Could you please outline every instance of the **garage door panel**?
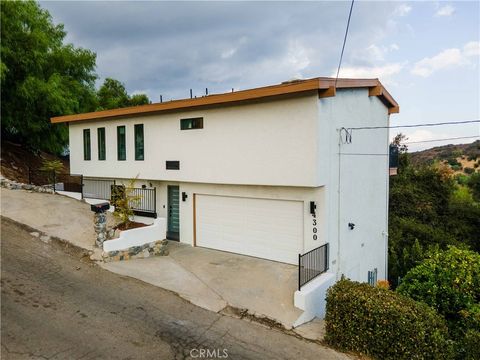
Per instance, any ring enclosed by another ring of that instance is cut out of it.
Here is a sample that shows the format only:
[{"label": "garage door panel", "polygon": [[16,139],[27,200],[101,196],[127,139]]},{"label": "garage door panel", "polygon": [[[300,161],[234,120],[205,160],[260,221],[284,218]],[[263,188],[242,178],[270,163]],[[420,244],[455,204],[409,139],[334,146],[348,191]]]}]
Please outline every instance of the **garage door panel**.
[{"label": "garage door panel", "polygon": [[296,264],[299,253],[303,251],[303,203],[298,201],[292,201],[205,195],[196,195],[196,227],[197,245],[210,248],[264,258],[278,261]]}]

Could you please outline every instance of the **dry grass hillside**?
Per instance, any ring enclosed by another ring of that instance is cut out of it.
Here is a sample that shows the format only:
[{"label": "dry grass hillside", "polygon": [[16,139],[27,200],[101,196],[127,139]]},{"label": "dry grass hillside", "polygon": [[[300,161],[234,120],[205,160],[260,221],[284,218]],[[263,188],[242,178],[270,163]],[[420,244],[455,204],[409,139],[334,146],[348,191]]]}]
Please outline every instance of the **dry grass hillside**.
[{"label": "dry grass hillside", "polygon": [[437,147],[417,152],[411,153],[412,162],[417,165],[428,165],[436,163],[442,163],[450,167],[451,170],[456,174],[469,174],[475,172],[480,172],[480,140],[478,140],[469,144],[447,145]]}]

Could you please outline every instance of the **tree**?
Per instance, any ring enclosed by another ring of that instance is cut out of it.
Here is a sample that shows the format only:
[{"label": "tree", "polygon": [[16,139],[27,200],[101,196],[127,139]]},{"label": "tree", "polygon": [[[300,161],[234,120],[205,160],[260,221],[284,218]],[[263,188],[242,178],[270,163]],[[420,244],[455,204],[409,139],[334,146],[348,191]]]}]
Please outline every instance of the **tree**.
[{"label": "tree", "polygon": [[129,102],[129,106],[134,106],[145,105],[151,103],[147,95],[145,94],[136,94],[131,96]]},{"label": "tree", "polygon": [[126,90],[124,85],[120,81],[110,78],[106,78],[103,84],[100,88],[97,93],[98,97],[98,110],[120,108],[129,106],[129,98]]},{"label": "tree", "polygon": [[409,139],[404,134],[400,133],[398,133],[394,138],[392,141],[392,145],[394,145],[398,147],[399,153],[403,154],[408,152],[408,147],[404,142]]},{"label": "tree", "polygon": [[49,117],[91,111],[96,107],[94,83],[96,76],[94,71],[96,55],[88,49],[76,48],[70,44],[63,44],[66,34],[62,24],[54,25],[50,14],[33,1],[5,1],[1,7],[1,52],[0,75],[2,91],[1,98],[2,136],[26,145],[33,149],[38,149],[56,153],[64,151],[68,141],[68,129],[64,124],[52,125]]},{"label": "tree", "polygon": [[114,215],[119,221],[118,226],[123,226],[124,229],[128,229],[134,215],[134,212],[133,208],[138,206],[143,196],[136,194],[134,190],[136,181],[138,178],[138,174],[137,177],[129,180],[127,185],[120,185],[114,186],[112,196],[112,204],[115,208]]},{"label": "tree", "polygon": [[100,88],[97,93],[99,103],[97,110],[102,110],[111,109],[148,104],[150,103],[149,98],[144,94],[136,94],[130,97],[128,94],[124,84],[117,80],[110,78],[106,78],[104,82]]}]

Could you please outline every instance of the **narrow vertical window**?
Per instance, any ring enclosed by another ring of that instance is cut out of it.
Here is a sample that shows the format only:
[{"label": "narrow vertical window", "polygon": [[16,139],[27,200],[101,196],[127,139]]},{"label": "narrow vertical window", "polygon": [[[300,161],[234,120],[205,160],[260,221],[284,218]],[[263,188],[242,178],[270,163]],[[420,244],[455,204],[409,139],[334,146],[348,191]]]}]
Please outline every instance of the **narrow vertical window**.
[{"label": "narrow vertical window", "polygon": [[118,160],[126,160],[126,131],[125,126],[118,126],[117,129],[117,154]]},{"label": "narrow vertical window", "polygon": [[144,160],[144,128],[143,124],[136,124],[134,127],[135,147],[135,160]]},{"label": "narrow vertical window", "polygon": [[105,132],[105,128],[99,128],[97,129],[98,147],[98,160],[106,160],[106,149]]},{"label": "narrow vertical window", "polygon": [[84,129],[83,132],[83,138],[84,156],[84,160],[91,160],[91,146],[90,133],[90,129]]}]

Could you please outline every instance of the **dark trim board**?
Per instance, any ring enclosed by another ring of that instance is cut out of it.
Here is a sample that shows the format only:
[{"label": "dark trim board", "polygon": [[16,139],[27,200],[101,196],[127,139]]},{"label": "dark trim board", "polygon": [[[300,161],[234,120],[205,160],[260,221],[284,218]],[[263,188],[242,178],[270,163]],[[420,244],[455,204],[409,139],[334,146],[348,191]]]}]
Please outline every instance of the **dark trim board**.
[{"label": "dark trim board", "polygon": [[133,211],[134,215],[146,217],[152,218],[156,219],[157,217],[157,213],[152,212],[148,212],[144,211],[135,210]]}]

